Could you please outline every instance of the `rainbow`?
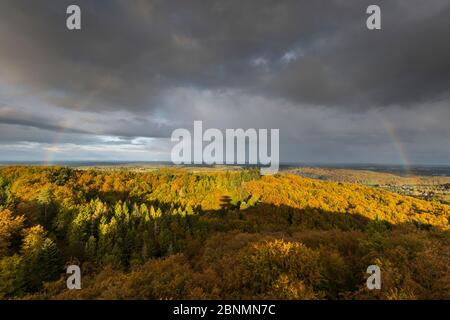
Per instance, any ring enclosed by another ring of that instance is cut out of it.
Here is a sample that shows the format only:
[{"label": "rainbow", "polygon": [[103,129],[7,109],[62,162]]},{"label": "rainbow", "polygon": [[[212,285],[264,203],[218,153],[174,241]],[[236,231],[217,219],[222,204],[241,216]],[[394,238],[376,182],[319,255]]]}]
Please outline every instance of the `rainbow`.
[{"label": "rainbow", "polygon": [[390,121],[379,112],[375,112],[375,113],[383,126],[391,141],[398,153],[399,158],[402,163],[402,165],[407,173],[410,174],[411,170],[412,163],[400,137],[399,136],[395,127]]}]

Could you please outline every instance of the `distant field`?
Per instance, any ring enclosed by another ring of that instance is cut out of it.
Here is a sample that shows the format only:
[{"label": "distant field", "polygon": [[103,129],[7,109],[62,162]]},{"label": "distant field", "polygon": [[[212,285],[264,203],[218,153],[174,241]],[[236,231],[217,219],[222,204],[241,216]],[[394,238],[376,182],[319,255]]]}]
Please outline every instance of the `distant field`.
[{"label": "distant field", "polygon": [[361,183],[367,185],[417,185],[437,185],[450,183],[450,176],[417,175],[403,176],[391,173],[375,171],[352,169],[312,167],[303,167],[299,168],[291,169],[288,172],[301,175],[307,177],[323,180],[346,182],[353,183]]},{"label": "distant field", "polygon": [[[448,204],[450,203],[450,176],[418,175],[401,176],[393,173],[355,169],[304,167],[286,170],[287,172],[310,178],[328,181],[332,181],[361,184],[365,185],[378,187],[404,195],[412,196],[427,200],[436,200]],[[433,174],[431,169],[426,173]]]}]

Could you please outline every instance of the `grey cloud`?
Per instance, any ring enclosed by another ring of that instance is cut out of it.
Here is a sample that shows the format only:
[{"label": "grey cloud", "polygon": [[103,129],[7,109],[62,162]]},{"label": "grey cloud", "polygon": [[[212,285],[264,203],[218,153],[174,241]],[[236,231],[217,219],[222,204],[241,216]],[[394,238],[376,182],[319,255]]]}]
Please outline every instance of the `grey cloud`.
[{"label": "grey cloud", "polygon": [[[105,110],[110,109],[123,109],[139,111],[158,108],[161,89],[184,86],[215,89],[238,89],[257,94],[273,95],[298,102],[315,104],[366,107],[373,105],[407,104],[446,94],[450,85],[450,44],[448,40],[450,25],[450,4],[439,0],[428,1],[426,8],[418,0],[375,1],[382,6],[383,31],[370,33],[365,26],[365,8],[374,1],[268,1],[136,1],[131,5],[123,1],[76,1],[83,8],[83,31],[71,33],[65,29],[65,9],[71,1],[29,1],[5,0],[0,6],[0,18],[2,45],[0,49],[0,65],[7,75],[25,85],[60,93],[51,98],[53,102],[69,108]],[[286,64],[280,62],[284,55],[295,48],[302,48],[302,55]],[[268,71],[257,68],[249,62],[262,57],[268,61]]]},{"label": "grey cloud", "polygon": [[62,131],[69,133],[78,133],[89,134],[89,132],[75,128],[72,128],[60,125],[47,123],[46,119],[35,117],[27,117],[27,118],[3,115],[0,109],[0,123],[13,125],[17,125],[36,128],[45,130],[61,132]]}]

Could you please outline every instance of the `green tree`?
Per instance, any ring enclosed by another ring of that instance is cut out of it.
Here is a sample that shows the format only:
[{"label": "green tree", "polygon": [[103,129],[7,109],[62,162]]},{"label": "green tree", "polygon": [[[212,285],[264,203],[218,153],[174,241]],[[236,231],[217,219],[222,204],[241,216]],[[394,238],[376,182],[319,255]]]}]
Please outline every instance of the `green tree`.
[{"label": "green tree", "polygon": [[25,220],[23,216],[14,216],[10,210],[2,210],[0,213],[0,258],[3,256],[8,255],[20,241],[20,233],[22,230]]},{"label": "green tree", "polygon": [[27,291],[33,292],[40,289],[45,281],[55,280],[62,271],[62,261],[59,250],[53,240],[47,237],[47,233],[42,226],[38,225],[27,230],[23,243],[22,251],[23,255],[23,262],[21,266],[21,270]]},{"label": "green tree", "polygon": [[46,187],[41,190],[41,191],[38,196],[37,199],[38,204],[42,207],[43,211],[43,215],[40,220],[40,223],[47,228],[51,227],[50,226],[50,222],[53,217],[51,217],[54,196],[52,187]]},{"label": "green tree", "polygon": [[0,260],[0,300],[15,297],[21,295],[23,292],[23,279],[20,270],[21,270],[22,258],[16,254],[9,257],[5,257]]}]

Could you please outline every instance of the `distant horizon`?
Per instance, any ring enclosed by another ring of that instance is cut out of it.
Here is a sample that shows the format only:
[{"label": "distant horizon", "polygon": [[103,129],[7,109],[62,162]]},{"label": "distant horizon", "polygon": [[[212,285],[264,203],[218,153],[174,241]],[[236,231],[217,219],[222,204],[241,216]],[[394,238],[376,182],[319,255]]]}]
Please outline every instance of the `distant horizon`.
[{"label": "distant horizon", "polygon": [[[174,164],[170,161],[164,161],[152,160],[148,161],[118,160],[66,160],[46,161],[32,160],[14,161],[10,160],[4,161],[0,160],[0,164],[26,164],[49,165],[79,164],[153,164],[161,164],[175,166],[186,166],[190,167],[201,166],[209,167],[214,166],[236,166],[257,167],[260,165],[246,164],[204,164],[182,164],[180,165]],[[351,167],[366,166],[380,166],[407,167],[450,167],[450,164],[415,163],[407,166],[400,163],[380,163],[358,162],[353,163],[349,162],[280,162],[280,166],[347,166]]]}]

